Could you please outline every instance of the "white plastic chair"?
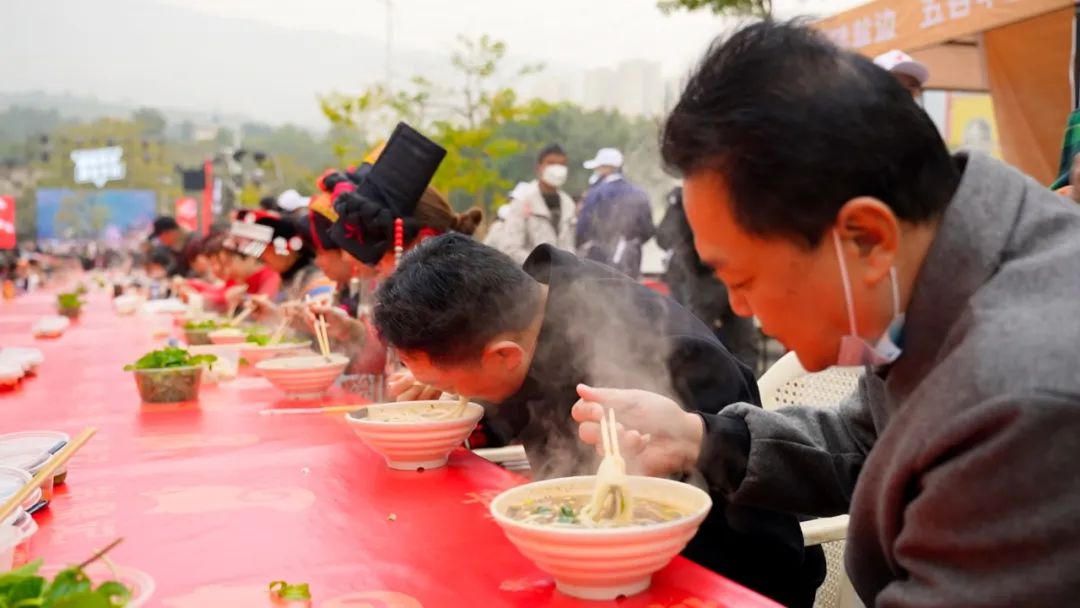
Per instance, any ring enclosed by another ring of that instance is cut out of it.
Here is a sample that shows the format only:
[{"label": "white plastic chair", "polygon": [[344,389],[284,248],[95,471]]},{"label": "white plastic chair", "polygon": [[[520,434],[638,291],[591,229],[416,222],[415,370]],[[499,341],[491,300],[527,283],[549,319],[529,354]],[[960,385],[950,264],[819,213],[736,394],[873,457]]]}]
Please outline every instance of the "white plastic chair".
[{"label": "white plastic chair", "polygon": [[[758,382],[763,407],[770,410],[793,405],[824,407],[836,406],[856,390],[859,378],[863,372],[862,368],[836,367],[815,373],[808,373],[802,366],[794,352],[789,352],[782,357],[762,375]],[[825,552],[827,568],[826,578],[816,595],[815,608],[852,608],[862,606],[847,577],[844,567],[844,549],[848,524],[848,515],[816,519],[801,523],[805,546],[821,545]]]}]

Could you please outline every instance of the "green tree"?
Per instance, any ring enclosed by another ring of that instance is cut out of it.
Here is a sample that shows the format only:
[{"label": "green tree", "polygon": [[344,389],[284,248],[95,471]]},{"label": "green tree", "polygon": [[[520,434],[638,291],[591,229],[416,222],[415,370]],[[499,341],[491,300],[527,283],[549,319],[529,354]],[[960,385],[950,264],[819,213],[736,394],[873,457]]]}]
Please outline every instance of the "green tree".
[{"label": "green tree", "polygon": [[159,111],[153,108],[143,107],[132,113],[132,120],[141,126],[143,134],[158,137],[162,137],[167,127],[167,122],[163,114]]},{"label": "green tree", "polygon": [[[533,124],[550,111],[551,106],[541,101],[520,101],[512,88],[495,85],[506,50],[506,44],[485,35],[476,39],[460,36],[450,59],[451,67],[461,75],[463,84],[456,88],[442,88],[421,77],[412,78],[406,87],[391,92],[381,85],[371,87],[358,96],[335,94],[320,99],[323,113],[333,125],[368,133],[387,132],[396,121],[404,121],[438,141],[449,152],[431,184],[445,193],[457,209],[474,205],[490,209],[502,204],[512,183],[499,172],[499,163],[524,152],[526,144],[502,133],[503,127],[512,123]],[[518,70],[512,77],[526,76],[541,70],[541,66],[531,65]],[[335,153],[344,160],[343,149],[336,149]]]},{"label": "green tree", "polygon": [[710,10],[713,14],[724,15],[752,15],[762,17],[772,15],[772,0],[658,0],[658,7],[666,14],[681,10],[693,11],[702,10]]}]

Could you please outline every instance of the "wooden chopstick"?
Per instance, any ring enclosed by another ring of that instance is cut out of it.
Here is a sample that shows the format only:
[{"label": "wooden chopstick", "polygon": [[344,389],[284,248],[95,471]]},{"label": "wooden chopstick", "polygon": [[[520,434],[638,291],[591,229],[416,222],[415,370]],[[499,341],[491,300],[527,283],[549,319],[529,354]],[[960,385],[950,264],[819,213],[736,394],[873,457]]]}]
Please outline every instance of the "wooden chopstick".
[{"label": "wooden chopstick", "polygon": [[255,304],[248,303],[240,313],[235,317],[228,321],[227,325],[234,326],[238,324],[247,318],[255,309]]},{"label": "wooden chopstick", "polygon": [[320,413],[345,413],[355,411],[362,409],[367,406],[361,405],[344,405],[342,406],[331,406],[312,408],[289,408],[269,409],[261,410],[259,415],[265,415],[269,416],[278,415],[296,415]]},{"label": "wooden chopstick", "polygon": [[0,521],[4,520],[15,511],[32,492],[41,485],[42,481],[50,477],[74,455],[97,432],[97,428],[86,428],[76,437],[46,463],[31,480],[12,496],[0,508]]},{"label": "wooden chopstick", "polygon": [[290,320],[289,316],[287,314],[282,320],[271,336],[268,345],[277,345],[283,337],[284,332]]}]

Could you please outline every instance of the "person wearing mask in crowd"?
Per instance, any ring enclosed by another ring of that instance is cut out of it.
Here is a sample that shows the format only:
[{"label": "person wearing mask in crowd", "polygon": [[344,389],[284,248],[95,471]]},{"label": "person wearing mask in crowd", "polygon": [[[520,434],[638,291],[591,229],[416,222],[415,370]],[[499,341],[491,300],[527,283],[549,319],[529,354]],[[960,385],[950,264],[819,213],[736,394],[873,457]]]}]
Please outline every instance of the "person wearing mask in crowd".
[{"label": "person wearing mask in crowd", "polygon": [[891,74],[910,94],[922,106],[924,87],[930,76],[928,68],[901,50],[894,49],[874,57],[874,63]]},{"label": "person wearing mask in crowd", "polygon": [[622,452],[632,468],[657,474],[698,467],[733,503],[826,517],[850,513],[845,559],[849,578],[865,605],[899,608],[970,606],[1073,606],[1080,590],[1080,481],[1074,460],[1080,436],[1080,328],[1075,319],[1080,293],[1080,210],[1013,168],[980,154],[950,154],[934,123],[898,82],[858,53],[838,48],[810,26],[765,21],[749,26],[711,48],[666,121],[661,148],[666,163],[684,176],[685,206],[700,257],[727,284],[735,311],[760,318],[763,329],[794,351],[805,369],[816,372],[833,365],[863,365],[865,370],[856,393],[834,408],[791,407],[769,412],[747,404],[728,405],[716,415],[689,413],[671,398],[647,392],[581,386],[574,410],[581,439],[594,445],[599,438],[598,420],[608,408],[618,416]]},{"label": "person wearing mask in crowd", "polygon": [[159,216],[154,220],[152,231],[147,240],[156,241],[161,245],[169,249],[174,254],[174,264],[176,273],[184,276],[188,270],[182,257],[182,253],[194,235],[181,227],[173,216]]},{"label": "person wearing mask in crowd", "polygon": [[562,147],[556,144],[548,144],[537,155],[536,179],[516,188],[506,206],[508,210],[498,238],[488,242],[508,255],[521,264],[538,244],[548,243],[571,252],[574,248],[575,205],[572,198],[561,189],[568,177],[568,158]]},{"label": "person wearing mask in crowd", "polygon": [[[690,408],[714,413],[728,403],[759,401],[754,374],[728,353],[706,326],[673,301],[600,263],[582,260],[549,244],[538,245],[522,267],[501,252],[453,233],[431,239],[403,258],[400,267],[378,288],[374,313],[376,328],[409,369],[406,381],[396,382],[390,392],[448,392],[487,404],[484,429],[492,443],[522,442],[535,480],[596,473],[596,452],[577,441],[570,409],[576,400],[575,386],[583,382],[653,390],[680,399]],[[810,606],[825,572],[820,548],[805,552],[799,524],[793,515],[731,507],[717,494],[712,512],[684,554],[693,560],[790,606]]]},{"label": "person wearing mask in crowd", "polygon": [[604,148],[599,150],[595,158],[584,163],[585,168],[593,171],[588,192],[581,209],[576,228],[575,245],[583,257],[612,266],[635,280],[641,275],[642,246],[656,233],[647,193],[629,182],[622,173],[623,155],[615,148]]},{"label": "person wearing mask in crowd", "polygon": [[656,239],[659,246],[669,252],[668,265],[664,280],[671,290],[672,297],[712,329],[724,346],[749,369],[756,371],[760,357],[760,343],[757,330],[752,319],[740,317],[732,310],[726,288],[722,282],[715,277],[711,268],[702,263],[694,248],[693,237],[683,206],[682,187],[677,187],[668,194],[668,209],[657,230]]}]

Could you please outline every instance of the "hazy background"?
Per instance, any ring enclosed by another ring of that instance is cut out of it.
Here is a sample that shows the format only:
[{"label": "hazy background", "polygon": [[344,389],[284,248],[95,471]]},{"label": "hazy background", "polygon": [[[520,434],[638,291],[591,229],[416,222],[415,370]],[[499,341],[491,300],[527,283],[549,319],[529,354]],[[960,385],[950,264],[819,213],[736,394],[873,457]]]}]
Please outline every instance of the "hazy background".
[{"label": "hazy background", "polygon": [[[105,113],[124,114],[135,106],[161,107],[172,121],[215,114],[226,125],[248,119],[280,124],[288,122],[319,130],[326,127],[315,100],[317,95],[334,91],[353,92],[386,77],[386,0],[0,0],[0,109],[17,104],[57,107],[67,114],[89,118]],[[662,14],[652,0],[546,0],[542,3],[519,0],[392,0],[391,64],[397,79],[423,73],[437,82],[449,76],[445,61],[456,36],[486,33],[509,44],[508,65],[544,62],[544,73],[520,86],[521,94],[588,104],[583,91],[589,70],[617,67],[620,62],[639,59],[659,63],[665,87],[673,87],[714,37],[728,29],[732,22],[706,12]],[[781,16],[826,14],[844,9],[859,0],[783,0],[776,5]]]}]

